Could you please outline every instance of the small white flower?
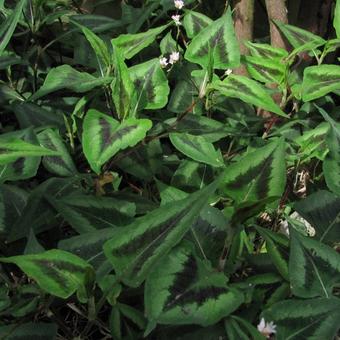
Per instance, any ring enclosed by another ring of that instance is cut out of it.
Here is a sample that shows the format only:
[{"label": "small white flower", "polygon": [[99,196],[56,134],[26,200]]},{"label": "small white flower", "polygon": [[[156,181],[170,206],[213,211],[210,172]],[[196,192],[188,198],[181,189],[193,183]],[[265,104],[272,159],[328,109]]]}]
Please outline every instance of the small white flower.
[{"label": "small white flower", "polygon": [[171,17],[177,26],[181,25],[180,19],[180,15],[172,15]]},{"label": "small white flower", "polygon": [[180,56],[179,52],[172,52],[169,57],[169,63],[173,65],[174,64],[179,60]]},{"label": "small white flower", "polygon": [[257,326],[258,331],[267,338],[269,338],[271,334],[277,333],[276,332],[276,324],[275,326],[273,322],[265,322],[264,318],[261,318],[260,322]]},{"label": "small white flower", "polygon": [[174,4],[177,9],[182,9],[184,6],[184,1],[180,0],[174,0]]},{"label": "small white flower", "polygon": [[228,76],[233,72],[232,69],[228,69],[225,71],[225,75]]},{"label": "small white flower", "polygon": [[161,57],[163,58],[160,58],[159,62],[161,67],[164,68],[168,65],[168,62],[166,57]]}]

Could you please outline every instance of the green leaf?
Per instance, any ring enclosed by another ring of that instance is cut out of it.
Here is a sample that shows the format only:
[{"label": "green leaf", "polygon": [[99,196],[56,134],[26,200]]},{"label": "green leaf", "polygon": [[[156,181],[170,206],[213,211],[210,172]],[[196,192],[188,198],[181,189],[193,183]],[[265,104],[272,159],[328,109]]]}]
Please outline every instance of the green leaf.
[{"label": "green leaf", "polygon": [[273,321],[277,328],[277,333],[275,337],[278,340],[290,340],[313,339],[334,339],[339,328],[340,308],[340,300],[336,298],[318,298],[314,299],[302,300],[293,299],[279,302],[273,305],[262,314],[266,321],[267,322]]},{"label": "green leaf", "polygon": [[168,101],[168,97],[170,90],[167,78],[159,63],[159,59],[155,58],[143,63],[133,66],[129,70],[130,75],[138,94],[138,102],[144,99],[145,103],[143,106],[146,109],[158,109],[162,108],[166,105]]},{"label": "green leaf", "polygon": [[190,195],[188,198],[168,204],[157,209],[138,219],[133,223],[128,226],[118,230],[114,238],[104,244],[104,252],[112,264],[117,275],[126,284],[133,287],[139,286],[145,279],[147,275],[157,262],[175,246],[184,236],[193,224],[197,218],[199,213],[216,189],[219,183],[219,179],[202,190]]},{"label": "green leaf", "polygon": [[230,7],[222,17],[215,21],[205,28],[198,34],[194,38],[187,48],[185,55],[185,59],[194,63],[199,63],[202,67],[207,68],[212,57],[213,68],[218,69],[234,68],[238,66],[240,62],[240,54],[238,41],[235,35],[232,17]]},{"label": "green leaf", "polygon": [[[106,44],[103,40],[92,31],[86,27],[81,25],[74,21],[72,22],[79,27],[80,27],[84,35],[90,44],[94,51],[97,57],[100,57],[100,61],[98,60],[99,64],[101,61],[106,67],[110,67],[111,61],[110,53]],[[101,63],[100,66],[101,68]]]},{"label": "green leaf", "polygon": [[278,47],[274,47],[268,44],[260,43],[255,43],[248,41],[247,40],[244,44],[247,46],[252,56],[273,60],[273,59],[280,60],[288,56],[288,52],[284,49]]},{"label": "green leaf", "polygon": [[244,76],[230,74],[224,81],[214,81],[210,87],[218,91],[223,95],[229,97],[238,98],[245,102],[256,106],[277,114],[284,117],[288,117],[274,101],[265,88],[259,84],[254,80],[248,78]]},{"label": "green leaf", "polygon": [[20,216],[27,202],[28,193],[19,187],[7,185],[0,185],[0,235],[6,234],[10,229],[14,223]]},{"label": "green leaf", "polygon": [[308,31],[298,27],[292,25],[284,24],[278,21],[273,20],[275,24],[287,39],[292,46],[296,49],[302,46],[310,46],[310,49],[314,49],[316,47],[326,43],[326,41],[320,37]]},{"label": "green leaf", "polygon": [[150,324],[158,323],[163,324],[181,325],[188,324],[197,324],[203,326],[208,326],[216,323],[221,319],[237,309],[243,302],[243,295],[238,291],[227,286],[227,277],[213,269],[210,264],[202,260],[195,255],[190,243],[183,243],[172,250],[154,269],[147,278],[145,285],[145,312]]},{"label": "green leaf", "polygon": [[11,103],[11,108],[19,122],[21,128],[38,127],[44,126],[63,127],[64,125],[64,121],[62,113],[58,110],[53,109],[40,106],[32,102],[17,102],[19,101]]},{"label": "green leaf", "polygon": [[[283,278],[289,281],[288,265],[287,261],[284,256],[284,252],[287,252],[287,249],[283,249],[281,244],[278,242],[285,243],[288,247],[288,240],[282,235],[277,234],[265,229],[266,228],[256,227],[256,229],[266,242],[266,249],[273,263]],[[277,238],[281,236],[285,239],[277,241]]]},{"label": "green leaf", "polygon": [[329,93],[340,89],[340,66],[336,65],[320,65],[316,66],[312,66],[305,68],[302,86],[302,99],[305,101],[310,101],[321,97]]},{"label": "green leaf", "polygon": [[[4,182],[7,181],[23,180],[24,179],[30,178],[36,175],[40,162],[40,156],[34,156],[32,157],[19,157],[14,161],[10,163],[4,165],[0,165],[0,181]],[[7,135],[9,137],[18,138],[23,141],[39,147],[39,143],[37,137],[32,128],[29,128],[24,130],[18,130],[14,132]],[[2,144],[0,140],[0,151]],[[2,136],[6,137],[6,134]]]},{"label": "green leaf", "polygon": [[121,20],[116,20],[104,15],[86,14],[82,13],[82,14],[70,16],[70,20],[78,22],[81,25],[86,27],[96,33],[99,33],[112,30],[113,28],[117,28],[122,26],[124,25]]},{"label": "green leaf", "polygon": [[116,38],[112,40],[112,43],[121,50],[123,55],[125,59],[130,59],[153,42],[159,34],[163,32],[169,25],[164,25],[159,27],[153,28],[145,32],[133,34],[121,34]]},{"label": "green leaf", "polygon": [[167,106],[167,110],[171,112],[178,113],[182,113],[186,111],[192,104],[195,100],[195,99],[198,94],[198,92],[194,85],[190,81],[186,80],[179,80],[174,88],[171,92],[170,98]]},{"label": "green leaf", "polygon": [[[99,233],[97,230],[85,233],[62,240],[58,244],[58,248],[65,251],[72,253],[80,257],[85,260],[95,268],[98,270],[103,263],[108,261],[105,256],[103,250],[103,244],[114,236],[117,229],[111,227],[109,228],[101,229]],[[111,272],[111,266],[109,263],[110,270]]]},{"label": "green leaf", "polygon": [[329,152],[326,157],[323,163],[323,170],[326,182],[328,188],[339,196],[340,196],[340,124],[335,121],[329,116],[325,110],[317,106],[318,110],[323,116],[325,120],[329,122],[330,126],[326,139]]},{"label": "green leaf", "polygon": [[169,125],[169,128],[176,123],[176,132],[185,132],[197,136],[202,136],[207,142],[213,143],[230,134],[233,130],[228,128],[222,123],[216,120],[209,118],[205,116],[200,116],[193,114],[186,114],[181,120],[177,120],[177,118],[171,118],[165,121],[165,124]]},{"label": "green leaf", "polygon": [[0,55],[3,53],[9,42],[21,17],[23,11],[24,11],[27,1],[28,0],[20,0],[12,12],[6,19],[2,24],[0,28]]},{"label": "green leaf", "polygon": [[340,40],[340,1],[338,0],[336,0],[336,5],[334,11],[333,25],[335,29],[337,38],[339,38]]},{"label": "green leaf", "polygon": [[0,338],[8,340],[24,340],[31,339],[50,340],[54,340],[56,337],[58,328],[56,324],[52,323],[34,322],[29,323],[25,323],[13,324],[4,326],[0,326]]},{"label": "green leaf", "polygon": [[121,201],[117,199],[106,197],[98,197],[86,195],[80,195],[72,194],[57,200],[57,199],[48,198],[50,202],[66,221],[80,234],[105,228],[114,227],[128,223],[135,214],[135,205],[132,203]]},{"label": "green leaf", "polygon": [[160,48],[162,55],[170,54],[175,51],[182,51],[182,49],[173,38],[171,32],[168,32],[161,41],[160,44]]},{"label": "green leaf", "polygon": [[7,138],[3,134],[0,139],[0,165],[4,165],[12,162],[17,160],[18,158],[32,156],[38,157],[41,156],[55,156],[60,154],[56,151],[45,148],[38,145],[32,144],[20,139],[16,138]]},{"label": "green leaf", "polygon": [[92,169],[99,174],[101,166],[119,151],[128,147],[135,145],[145,137],[146,133],[151,127],[152,124],[150,120],[146,119],[138,119],[130,118],[121,123],[110,117],[93,109],[86,114],[83,125],[83,129],[82,144],[85,155]]},{"label": "green leaf", "polygon": [[37,136],[41,145],[48,149],[57,151],[61,156],[44,156],[42,162],[45,168],[52,173],[65,177],[69,176],[73,176],[77,174],[77,171],[75,165],[58,132],[54,130],[50,129],[46,129]]},{"label": "green leaf", "polygon": [[55,296],[65,299],[71,296],[76,291],[83,288],[87,283],[88,278],[92,268],[87,262],[72,254],[61,250],[53,249],[40,254],[16,256],[5,258],[0,258],[0,262],[16,264],[24,273],[36,281],[40,287],[48,293]]},{"label": "green leaf", "polygon": [[319,296],[329,298],[332,294],[333,286],[340,283],[340,255],[333,249],[327,245],[300,234],[291,227],[290,232],[291,241],[290,252],[289,268],[291,287],[293,294],[299,297],[308,298]]},{"label": "green leaf", "polygon": [[300,215],[308,221],[315,229],[315,238],[325,243],[332,245],[340,241],[340,198],[334,194],[324,190],[320,190],[308,196],[304,199],[294,204],[294,207]]},{"label": "green leaf", "polygon": [[80,179],[76,177],[70,177],[66,178],[50,178],[37,186],[30,193],[27,199],[27,203],[24,208],[20,213],[19,218],[10,227],[9,234],[7,238],[8,242],[12,242],[29,235],[30,229],[36,234],[54,227],[60,227],[60,219],[58,222],[55,215],[57,214],[50,204],[46,199],[46,196],[59,198],[59,197],[68,195],[70,191],[77,193],[81,188]]},{"label": "green leaf", "polygon": [[191,135],[187,133],[170,133],[169,137],[170,137],[171,142],[176,148],[178,150],[190,158],[195,160],[215,167],[219,167],[224,166],[223,158],[220,151],[216,151],[212,143],[208,142],[204,137],[200,136]]},{"label": "green leaf", "polygon": [[280,84],[283,80],[285,76],[286,67],[281,61],[277,60],[272,60],[264,59],[263,57],[245,56],[246,65],[249,73],[253,78],[261,82],[268,83],[276,83]]},{"label": "green leaf", "polygon": [[124,62],[123,56],[120,49],[113,44],[114,56],[114,63],[115,67],[114,72],[115,77],[111,85],[113,101],[119,118],[124,119],[127,117],[134,117],[136,112],[136,90],[130,76],[129,70]]},{"label": "green leaf", "polygon": [[56,67],[51,69],[47,75],[43,85],[40,87],[41,88],[28,99],[32,101],[51,93],[63,89],[67,89],[77,93],[87,92],[91,90],[96,87],[104,85],[109,83],[113,79],[110,77],[105,77],[97,78],[85,72],[80,72],[68,65],[64,64],[64,65]]},{"label": "green leaf", "polygon": [[226,193],[238,202],[249,201],[255,202],[259,200],[271,197],[281,197],[285,187],[286,177],[285,154],[285,144],[282,138],[277,140],[246,155],[239,161],[226,167],[224,180]]},{"label": "green leaf", "polygon": [[186,31],[187,36],[192,39],[204,29],[213,23],[213,20],[201,13],[187,10],[184,17],[183,21],[183,25]]}]

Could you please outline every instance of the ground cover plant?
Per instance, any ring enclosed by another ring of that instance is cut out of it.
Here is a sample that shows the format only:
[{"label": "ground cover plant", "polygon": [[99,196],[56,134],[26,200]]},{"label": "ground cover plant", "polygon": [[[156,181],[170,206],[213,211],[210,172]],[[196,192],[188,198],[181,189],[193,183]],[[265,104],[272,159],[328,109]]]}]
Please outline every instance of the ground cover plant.
[{"label": "ground cover plant", "polygon": [[0,38],[0,339],[263,339],[294,340],[311,339],[330,340],[338,338],[340,314],[340,72],[338,48],[340,44],[340,1],[239,0],[235,1],[153,0],[141,1],[1,0]]}]

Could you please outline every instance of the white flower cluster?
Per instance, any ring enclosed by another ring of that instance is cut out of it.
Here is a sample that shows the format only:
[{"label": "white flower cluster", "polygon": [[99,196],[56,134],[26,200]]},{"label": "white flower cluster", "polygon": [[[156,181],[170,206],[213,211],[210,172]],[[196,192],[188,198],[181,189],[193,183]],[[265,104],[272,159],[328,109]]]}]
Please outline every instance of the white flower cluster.
[{"label": "white flower cluster", "polygon": [[269,338],[271,335],[276,333],[276,325],[272,322],[266,322],[264,318],[261,318],[260,322],[257,326],[258,331],[267,338]]},{"label": "white flower cluster", "polygon": [[169,60],[165,57],[160,58],[159,62],[160,62],[161,67],[164,68],[169,64],[173,65],[174,64],[178,61],[179,61],[180,55],[180,53],[175,51],[171,53],[169,57]]},{"label": "white flower cluster", "polygon": [[184,7],[184,1],[180,0],[174,0],[174,4],[176,8],[180,10],[181,9]]},{"label": "white flower cluster", "polygon": [[180,16],[181,15],[172,15],[171,17],[177,26],[180,26],[181,25]]}]

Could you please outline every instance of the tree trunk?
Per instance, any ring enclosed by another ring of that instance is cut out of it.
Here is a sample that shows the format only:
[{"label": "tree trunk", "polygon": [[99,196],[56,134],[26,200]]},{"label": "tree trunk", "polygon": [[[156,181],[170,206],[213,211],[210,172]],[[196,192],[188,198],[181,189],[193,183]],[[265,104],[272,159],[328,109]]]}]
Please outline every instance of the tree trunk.
[{"label": "tree trunk", "polygon": [[266,0],[266,5],[268,17],[270,25],[270,31],[271,45],[275,47],[285,48],[287,47],[285,41],[281,35],[280,32],[276,26],[271,20],[276,20],[284,23],[288,23],[288,13],[286,5],[286,0]]},{"label": "tree trunk", "polygon": [[[248,55],[248,48],[244,45],[244,41],[253,41],[254,13],[254,0],[233,0],[234,14],[234,20],[235,32],[240,44],[240,49],[241,55]],[[235,69],[235,73],[244,75],[247,73],[246,69],[244,65],[243,65],[236,70]]]}]

